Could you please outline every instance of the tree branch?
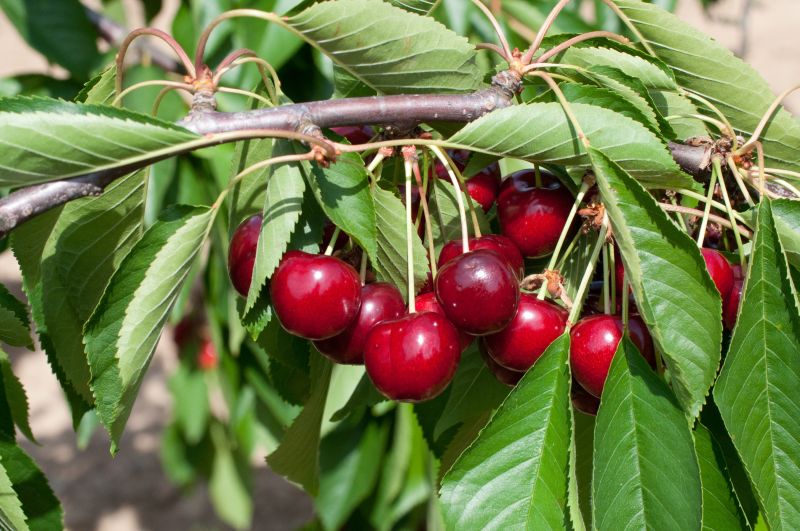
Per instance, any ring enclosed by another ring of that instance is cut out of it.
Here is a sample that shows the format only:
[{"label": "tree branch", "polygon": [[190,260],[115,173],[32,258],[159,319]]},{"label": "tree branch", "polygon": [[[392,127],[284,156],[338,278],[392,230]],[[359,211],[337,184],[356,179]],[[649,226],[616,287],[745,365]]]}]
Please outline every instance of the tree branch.
[{"label": "tree branch", "polygon": [[[253,129],[270,129],[291,131],[306,134],[318,133],[320,128],[354,125],[393,125],[402,129],[411,128],[421,123],[450,122],[467,123],[497,109],[513,105],[514,80],[499,78],[492,87],[468,94],[383,96],[319,101],[236,113],[204,112],[193,112],[178,124],[201,135]],[[129,166],[90,174],[74,178],[42,184],[21,189],[0,200],[0,238],[29,219],[50,209],[78,198],[100,194],[106,186],[121,176],[154,163],[155,159]],[[674,159],[688,174],[697,175],[705,172],[706,148],[670,143],[670,149]]]}]

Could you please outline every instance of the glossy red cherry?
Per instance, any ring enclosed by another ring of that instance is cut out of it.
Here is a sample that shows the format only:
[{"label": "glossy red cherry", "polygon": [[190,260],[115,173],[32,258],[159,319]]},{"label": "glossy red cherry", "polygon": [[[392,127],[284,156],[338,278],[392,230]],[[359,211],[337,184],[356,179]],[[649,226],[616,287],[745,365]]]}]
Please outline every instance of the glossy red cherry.
[{"label": "glossy red cherry", "polygon": [[312,340],[326,339],[344,331],[358,315],[361,302],[361,286],[358,274],[352,267],[341,260],[330,256],[309,254],[301,251],[289,251],[283,257],[270,282],[270,292],[273,308],[283,327],[292,334]]},{"label": "glossy red cherry", "polygon": [[205,371],[212,370],[218,365],[218,358],[216,350],[212,341],[208,339],[202,340],[202,342],[197,355],[197,364],[200,369]]},{"label": "glossy red cherry", "polygon": [[556,179],[547,173],[543,173],[543,186],[537,188],[535,184],[535,174],[533,170],[522,170],[513,174],[502,183],[498,198],[498,218],[503,234],[511,238],[524,256],[533,258],[545,256],[553,252],[566,222],[574,201],[571,193]]},{"label": "glossy red cherry", "polygon": [[718,251],[702,247],[701,252],[710,275],[723,300],[723,308],[734,283],[734,273],[730,264],[724,256]]},{"label": "glossy red cherry", "polygon": [[364,352],[366,370],[377,389],[388,398],[399,401],[416,402],[432,398],[442,392],[452,379],[460,359],[461,352],[457,329],[443,316],[432,311],[408,315],[376,324],[367,335]]},{"label": "glossy red cherry", "polygon": [[510,387],[514,387],[521,380],[525,373],[525,372],[516,371],[505,368],[492,359],[490,355],[486,351],[484,346],[480,345],[479,349],[481,356],[487,367],[492,373],[498,381]]},{"label": "glossy red cherry", "polygon": [[[470,154],[469,150],[447,150],[448,155],[461,173],[466,167]],[[437,177],[444,180],[449,180],[450,178],[446,167],[437,159],[434,165],[434,171]]]},{"label": "glossy red cherry", "polygon": [[[484,249],[496,252],[502,256],[517,274],[520,279],[524,276],[524,260],[519,250],[511,239],[501,235],[490,234],[479,237],[470,238],[468,244],[470,250]],[[440,252],[437,264],[439,268],[443,267],[449,261],[462,254],[462,240],[451,240],[443,246]]]},{"label": "glossy red cherry", "polygon": [[571,389],[571,400],[574,408],[581,412],[589,415],[596,416],[601,401],[596,397],[587,392],[584,388],[573,379]]},{"label": "glossy red cherry", "polygon": [[358,316],[343,332],[328,339],[313,342],[319,351],[337,363],[346,364],[363,364],[363,350],[368,332],[376,323],[390,319],[395,319],[405,314],[405,303],[402,296],[396,287],[388,283],[378,282],[362,286],[361,291],[361,304]]},{"label": "glossy red cherry", "polygon": [[473,335],[483,335],[497,332],[506,326],[514,317],[520,296],[518,278],[504,258],[495,252],[481,249],[461,255],[449,261],[440,269],[434,281],[436,296],[447,318],[460,329]]},{"label": "glossy red cherry", "polygon": [[[592,395],[600,397],[612,360],[622,335],[623,325],[621,317],[608,315],[596,315],[581,319],[571,330],[570,360],[573,376]],[[629,320],[629,331],[631,339],[645,359],[654,367],[655,361],[652,340],[645,326],[638,318],[631,316]]]},{"label": "glossy red cherry", "polygon": [[491,208],[495,201],[499,190],[501,180],[498,165],[492,164],[477,174],[469,178],[465,183],[467,191],[471,198],[481,206],[484,212],[488,212]]},{"label": "glossy red cherry", "polygon": [[330,128],[332,131],[345,138],[352,144],[362,144],[367,143],[370,141],[374,134],[371,128],[367,126],[342,126]]},{"label": "glossy red cherry", "polygon": [[257,246],[263,219],[261,215],[254,215],[242,222],[235,231],[230,243],[228,258],[228,270],[231,281],[235,289],[243,296],[247,296],[251,284]]},{"label": "glossy red cherry", "polygon": [[511,322],[499,332],[483,337],[483,342],[490,356],[499,364],[508,369],[526,372],[538,359],[550,344],[564,332],[568,316],[567,312],[560,307],[550,302],[539,300],[536,296],[523,293],[520,298],[516,314]]},{"label": "glossy red cherry", "polygon": [[[432,291],[418,294],[415,298],[415,308],[417,312],[434,312],[446,317],[434,293]],[[458,329],[459,337],[459,343],[463,352],[472,342],[474,337]]]},{"label": "glossy red cherry", "polygon": [[724,302],[723,315],[723,321],[727,329],[732,330],[736,324],[743,288],[743,280],[740,279],[735,280],[732,288],[727,298]]}]

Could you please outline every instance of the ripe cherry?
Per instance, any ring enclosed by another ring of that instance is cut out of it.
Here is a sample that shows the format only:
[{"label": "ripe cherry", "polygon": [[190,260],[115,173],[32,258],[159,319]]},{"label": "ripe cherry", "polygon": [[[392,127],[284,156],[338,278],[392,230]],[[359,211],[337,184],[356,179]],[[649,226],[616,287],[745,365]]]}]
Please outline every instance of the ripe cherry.
[{"label": "ripe cherry", "polygon": [[[470,250],[484,249],[494,251],[503,257],[520,279],[524,276],[524,260],[519,250],[511,239],[501,235],[490,234],[479,237],[471,238],[468,243]],[[440,252],[437,264],[439,269],[452,259],[462,254],[462,240],[451,240],[443,246]]]},{"label": "ripe cherry", "polygon": [[367,143],[370,141],[374,134],[371,128],[367,126],[341,126],[331,128],[331,130],[341,136],[346,138],[350,144],[362,144]]},{"label": "ripe cherry", "polygon": [[253,215],[241,223],[235,231],[230,243],[228,258],[228,269],[230,278],[235,289],[243,296],[247,296],[251,284],[257,246],[263,219],[261,215]]},{"label": "ripe cherry", "polygon": [[198,367],[203,371],[213,370],[218,365],[218,356],[216,350],[212,341],[208,339],[204,339],[202,342],[196,358]]},{"label": "ripe cherry", "polygon": [[589,415],[596,416],[600,403],[599,399],[588,392],[579,384],[573,379],[571,389],[571,400],[574,408],[577,410]]},{"label": "ripe cherry", "polygon": [[361,291],[361,306],[357,317],[342,333],[325,340],[315,341],[315,345],[319,351],[337,363],[346,364],[363,364],[363,353],[364,345],[368,332],[376,323],[389,319],[395,319],[405,314],[405,304],[402,296],[396,287],[388,283],[378,282],[362,286]]},{"label": "ripe cherry", "polygon": [[416,402],[432,398],[442,392],[452,379],[461,355],[457,329],[443,316],[433,312],[412,313],[398,319],[384,321],[375,325],[367,335],[364,352],[366,370],[377,389],[388,398],[399,401]]},{"label": "ripe cherry", "polygon": [[732,289],[734,281],[734,273],[730,264],[724,256],[718,251],[712,249],[702,248],[701,252],[710,275],[723,300],[723,307],[725,306],[729,295]]},{"label": "ripe cherry", "polygon": [[485,348],[481,345],[479,349],[481,355],[486,365],[498,381],[510,387],[514,387],[522,378],[524,376],[525,372],[516,371],[505,368],[499,364],[487,353]]},{"label": "ripe cherry", "polygon": [[436,296],[447,318],[460,329],[473,335],[483,335],[497,332],[506,326],[514,317],[520,296],[518,278],[504,258],[495,252],[481,249],[461,255],[447,262],[439,271],[434,281]]},{"label": "ripe cherry", "polygon": [[358,315],[361,302],[361,286],[358,274],[352,267],[339,259],[330,256],[309,254],[301,251],[289,251],[283,257],[270,282],[270,292],[273,308],[283,327],[292,334],[312,340],[326,339],[343,332]]},{"label": "ripe cherry", "polygon": [[495,201],[499,190],[501,180],[498,165],[492,164],[475,175],[466,180],[466,189],[471,198],[481,206],[484,212],[488,212],[491,208]]},{"label": "ripe cherry", "polygon": [[736,279],[730,292],[727,298],[724,302],[723,315],[723,321],[727,329],[732,330],[736,324],[739,307],[743,290],[743,279]]},{"label": "ripe cherry", "polygon": [[550,302],[539,300],[536,296],[522,293],[516,313],[511,323],[499,332],[483,337],[483,342],[489,354],[497,363],[506,368],[517,371],[527,371],[538,359],[552,342],[564,332],[568,316],[567,312],[560,307]]},{"label": "ripe cherry", "polygon": [[[417,312],[434,312],[446,317],[435,295],[432,291],[421,293],[415,297],[415,306]],[[459,343],[463,352],[472,342],[474,337],[458,329],[459,337]]]},{"label": "ripe cherry", "polygon": [[[600,397],[613,358],[622,335],[623,327],[622,319],[618,316],[604,315],[594,315],[580,320],[571,330],[570,360],[573,376],[592,395]],[[652,339],[642,321],[632,315],[629,319],[629,331],[631,339],[645,359],[654,367],[655,361]]]},{"label": "ripe cherry", "polygon": [[534,170],[521,170],[513,174],[502,183],[498,198],[498,217],[502,232],[514,242],[524,256],[533,258],[545,256],[553,252],[566,222],[574,201],[570,192],[553,176],[542,172],[542,187],[536,187]]}]

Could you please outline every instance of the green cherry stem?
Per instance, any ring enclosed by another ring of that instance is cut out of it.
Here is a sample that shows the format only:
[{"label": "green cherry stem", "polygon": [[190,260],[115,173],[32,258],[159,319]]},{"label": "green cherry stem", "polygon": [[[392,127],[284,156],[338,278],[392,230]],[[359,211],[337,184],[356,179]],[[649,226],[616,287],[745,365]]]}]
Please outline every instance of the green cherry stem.
[{"label": "green cherry stem", "polygon": [[752,198],[732,155],[729,155],[726,159],[727,165],[739,188],[743,196],[750,207],[753,207],[755,204]]},{"label": "green cherry stem", "polygon": [[150,86],[159,86],[174,89],[181,89],[189,92],[193,92],[193,86],[187,83],[163,80],[147,80],[130,86],[118,93],[110,105],[115,106],[120,104],[125,96],[134,91]]},{"label": "green cherry stem", "polygon": [[[679,212],[675,212],[676,216],[675,216],[683,231],[687,233],[690,232],[683,215]],[[676,198],[674,196],[670,198],[670,203],[674,206],[678,206]],[[701,196],[703,201],[705,201],[705,196]]]},{"label": "green cherry stem", "polygon": [[469,253],[469,245],[468,241],[469,237],[466,214],[464,203],[464,199],[457,179],[450,164],[450,162],[442,149],[437,146],[430,146],[431,151],[433,152],[446,168],[455,192],[458,207],[461,226],[462,244],[462,253]]},{"label": "green cherry stem", "polygon": [[610,283],[609,252],[609,245],[607,242],[603,247],[603,287],[602,289],[603,295],[604,313],[607,315],[611,313],[610,289]]},{"label": "green cherry stem", "polygon": [[473,226],[474,235],[477,237],[481,237],[481,232],[479,222],[478,220],[474,203],[469,195],[466,184],[466,180],[461,172],[450,156],[444,150],[444,154],[447,159],[448,163],[447,167],[451,168],[457,179],[462,193],[467,199],[467,207],[469,211]]},{"label": "green cherry stem", "polygon": [[628,329],[629,315],[629,299],[628,294],[629,290],[628,283],[627,271],[623,271],[623,276],[622,289],[623,287],[621,304],[622,316],[623,323],[626,333]]},{"label": "green cherry stem", "polygon": [[335,248],[335,244],[342,230],[336,225],[328,245],[324,252],[324,256],[331,256],[333,253]]},{"label": "green cherry stem", "polygon": [[711,208],[714,191],[718,177],[717,169],[713,166],[706,201],[706,202],[697,239],[697,245],[699,248],[703,248],[704,239]]},{"label": "green cherry stem", "polygon": [[368,260],[366,251],[362,249],[362,253],[359,272],[359,277],[362,285],[366,285],[366,277]]},{"label": "green cherry stem", "polygon": [[409,314],[416,313],[415,302],[414,271],[413,244],[413,226],[411,198],[412,180],[412,162],[406,157],[404,161],[405,175],[406,221],[407,253],[407,260],[408,308]]},{"label": "green cherry stem", "polygon": [[431,273],[434,279],[437,272],[436,266],[435,252],[431,218],[425,188],[421,174],[418,160],[413,160],[412,167],[413,172],[420,194],[420,201],[424,217],[426,236],[428,246],[429,260],[431,269]]},{"label": "green cherry stem", "polygon": [[[683,189],[675,190],[680,194],[697,200],[704,203],[707,201],[707,197],[704,195],[695,192],[691,190]],[[712,206],[718,210],[722,212],[726,212],[727,210],[726,206],[721,203],[717,201],[712,201]],[[740,223],[747,224],[744,218],[738,213],[734,210],[732,213],[733,217]]]},{"label": "green cherry stem", "polygon": [[[720,186],[725,204],[726,210],[732,225],[736,226],[736,220],[727,189],[724,178],[719,179]],[[736,242],[742,268],[746,271],[746,259],[741,236],[738,230],[732,230]],[[717,173],[721,176],[722,172],[721,162],[719,157],[713,157],[712,163]]]},{"label": "green cherry stem", "polygon": [[616,274],[616,254],[613,243],[612,245],[611,243],[610,248],[608,255],[610,275],[610,289],[611,307],[615,309],[617,308],[616,293],[617,295]]},{"label": "green cherry stem", "polygon": [[589,263],[585,270],[574,299],[574,304],[570,312],[567,325],[569,329],[574,325],[580,315],[581,307],[581,302],[583,299],[594,272],[600,252],[605,244],[605,240],[608,233],[608,215],[605,213],[599,230],[598,239],[593,248]]},{"label": "green cherry stem", "polygon": [[[566,221],[547,266],[547,270],[553,270],[556,266],[560,257],[562,248],[577,213],[578,209],[586,194],[589,188],[589,183],[584,180],[581,185],[577,194]],[[537,297],[540,300],[544,300],[547,293],[547,279],[543,281]]]},{"label": "green cherry stem", "polygon": [[734,153],[740,155],[748,153],[754,149],[761,135],[771,119],[780,106],[784,99],[796,90],[800,89],[800,85],[796,85],[785,90],[777,96],[765,113],[762,117],[753,134],[749,140]]}]

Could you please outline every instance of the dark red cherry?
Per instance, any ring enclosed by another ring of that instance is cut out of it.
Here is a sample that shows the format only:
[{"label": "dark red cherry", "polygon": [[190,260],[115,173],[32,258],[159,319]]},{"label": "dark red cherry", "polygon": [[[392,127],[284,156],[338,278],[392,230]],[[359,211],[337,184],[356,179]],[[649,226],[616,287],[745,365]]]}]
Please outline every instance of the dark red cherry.
[{"label": "dark red cherry", "polygon": [[[524,260],[519,250],[511,239],[501,235],[490,234],[479,237],[470,238],[468,244],[470,250],[484,249],[496,252],[502,256],[516,273],[520,279],[524,276]],[[443,246],[440,252],[437,264],[439,269],[452,259],[462,254],[462,240],[451,240]]]},{"label": "dark red cherry", "polygon": [[[447,150],[448,155],[454,163],[461,173],[466,167],[470,153],[468,150]],[[434,172],[438,178],[448,181],[450,178],[446,167],[437,159],[434,165]]]},{"label": "dark red cherry", "polygon": [[[432,312],[437,313],[446,317],[435,295],[432,291],[421,293],[415,297],[415,308],[417,312]],[[474,337],[458,329],[459,337],[459,343],[463,352],[472,342]]]},{"label": "dark red cherry", "polygon": [[732,264],[731,267],[734,276],[734,280],[743,280],[744,278],[744,272],[742,267],[741,264]]},{"label": "dark red cherry", "polygon": [[377,389],[388,398],[399,401],[418,402],[432,398],[442,392],[452,379],[460,359],[461,352],[457,329],[443,316],[432,311],[408,315],[376,324],[367,335],[364,352],[366,370]]},{"label": "dark red cherry", "polygon": [[377,323],[385,320],[398,318],[405,313],[405,303],[402,296],[396,287],[388,283],[379,282],[363,286],[361,290],[361,304],[358,316],[342,333],[327,339],[313,342],[319,351],[337,363],[346,364],[363,364],[363,352],[365,340],[370,329]]},{"label": "dark red cherry", "polygon": [[539,300],[536,296],[523,293],[520,298],[516,314],[513,319],[505,328],[498,332],[484,337],[483,342],[490,356],[499,364],[508,369],[526,372],[538,359],[550,344],[564,332],[568,316],[567,312],[560,307],[550,302]]},{"label": "dark red cherry", "polygon": [[341,136],[346,138],[351,144],[364,144],[369,142],[374,135],[373,130],[367,126],[341,126],[339,127],[332,127],[331,130]]},{"label": "dark red cherry", "polygon": [[235,231],[230,243],[228,258],[228,270],[231,281],[235,289],[243,296],[247,296],[251,284],[257,246],[263,219],[261,215],[255,215],[248,218],[239,225]]},{"label": "dark red cherry", "polygon": [[579,411],[592,416],[596,416],[600,403],[600,399],[592,395],[573,379],[571,389],[571,400],[574,408]]},{"label": "dark red cherry", "polygon": [[[320,251],[324,252],[330,244],[331,240],[336,229],[336,225],[330,220],[327,219],[323,227],[323,234],[322,241],[320,245]],[[334,244],[334,251],[338,251],[343,249],[347,243],[349,238],[347,234],[342,231],[340,231]]]},{"label": "dark red cherry", "polygon": [[740,279],[735,280],[732,288],[726,300],[724,300],[723,317],[723,321],[727,329],[732,330],[736,324],[743,288],[743,280]]},{"label": "dark red cherry", "polygon": [[523,256],[535,258],[545,256],[553,252],[574,202],[572,195],[559,181],[547,173],[543,173],[543,186],[537,188],[535,184],[535,174],[533,170],[523,170],[514,173],[503,182],[498,197],[498,218],[503,234],[507,236],[517,245]]},{"label": "dark red cherry", "polygon": [[300,251],[289,251],[283,257],[270,282],[270,292],[273,308],[283,327],[292,334],[312,340],[326,339],[343,332],[358,315],[361,302],[361,286],[358,274],[350,265],[335,257],[311,254]]},{"label": "dark red cherry", "polygon": [[212,341],[208,339],[204,339],[201,344],[200,349],[197,355],[197,364],[200,369],[205,371],[212,370],[218,365],[218,356],[216,350]]},{"label": "dark red cherry", "polygon": [[508,369],[502,366],[492,359],[482,344],[479,348],[480,354],[486,365],[498,381],[510,387],[513,387],[521,380],[525,373]]},{"label": "dark red cherry", "polygon": [[434,281],[436,296],[447,318],[460,329],[473,335],[483,335],[497,332],[506,326],[514,317],[520,296],[518,278],[502,256],[492,251],[481,249],[461,255],[449,261],[440,269]]},{"label": "dark red cherry", "polygon": [[488,212],[494,203],[498,193],[501,181],[498,164],[492,164],[477,174],[469,178],[466,182],[467,191],[471,198],[481,206],[484,212]]},{"label": "dark red cherry", "polygon": [[718,251],[702,247],[701,252],[703,257],[708,271],[713,281],[723,300],[723,307],[724,307],[734,283],[734,272],[728,260]]},{"label": "dark red cherry", "polygon": [[[612,360],[622,335],[623,325],[621,317],[608,315],[596,315],[581,319],[571,330],[570,360],[573,376],[592,395],[600,397]],[[655,361],[652,339],[643,323],[637,317],[629,316],[629,331],[631,339],[646,360],[654,367]]]}]

